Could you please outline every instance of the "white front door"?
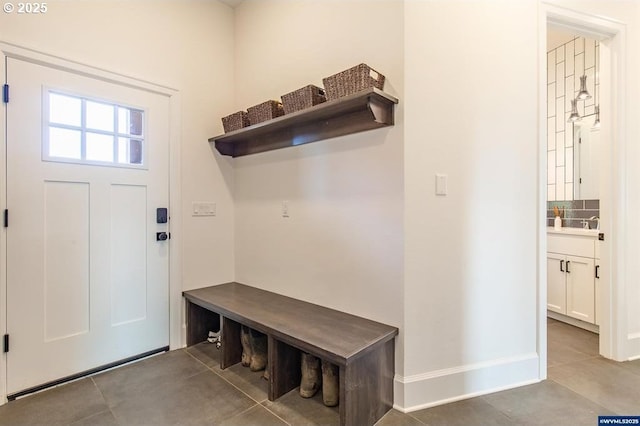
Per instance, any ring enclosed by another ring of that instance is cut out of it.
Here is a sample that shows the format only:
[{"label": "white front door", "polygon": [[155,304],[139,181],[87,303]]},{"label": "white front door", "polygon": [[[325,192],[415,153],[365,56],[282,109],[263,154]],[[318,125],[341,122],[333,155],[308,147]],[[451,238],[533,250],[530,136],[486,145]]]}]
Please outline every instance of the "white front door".
[{"label": "white front door", "polygon": [[7,111],[7,204],[9,215],[7,234],[7,327],[10,338],[10,349],[7,355],[7,390],[10,394],[169,345],[169,241],[156,241],[158,232],[168,232],[168,223],[156,223],[156,208],[169,206],[169,98],[163,95],[13,58],[7,58],[7,72],[10,95]]}]

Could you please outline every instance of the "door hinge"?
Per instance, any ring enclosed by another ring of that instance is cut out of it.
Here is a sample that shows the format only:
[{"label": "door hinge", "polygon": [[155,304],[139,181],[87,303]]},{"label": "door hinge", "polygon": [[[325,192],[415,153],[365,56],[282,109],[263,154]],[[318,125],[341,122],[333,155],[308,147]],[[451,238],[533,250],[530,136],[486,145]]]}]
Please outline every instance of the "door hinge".
[{"label": "door hinge", "polygon": [[9,103],[9,86],[8,84],[4,84],[3,89],[3,102],[5,103]]},{"label": "door hinge", "polygon": [[4,226],[6,228],[8,228],[8,220],[9,218],[8,209],[5,209],[4,212],[3,216]]},{"label": "door hinge", "polygon": [[9,351],[9,334],[5,334],[4,336],[3,343],[3,351],[4,353],[8,353]]}]

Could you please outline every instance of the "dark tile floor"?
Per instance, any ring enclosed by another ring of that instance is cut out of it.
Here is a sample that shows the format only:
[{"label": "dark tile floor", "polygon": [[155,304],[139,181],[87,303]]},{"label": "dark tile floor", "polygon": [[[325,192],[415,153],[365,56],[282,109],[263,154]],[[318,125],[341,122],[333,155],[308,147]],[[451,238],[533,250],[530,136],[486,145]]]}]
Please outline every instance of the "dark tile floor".
[{"label": "dark tile floor", "polygon": [[[170,352],[14,401],[0,407],[0,425],[92,425],[228,425],[338,425],[338,409],[323,406],[320,394],[309,400],[300,398],[295,389],[274,402],[267,400],[266,383],[259,373],[253,373],[239,365],[223,370],[218,367],[217,351],[213,345],[203,344],[186,349]],[[549,319],[548,328],[548,351],[549,381],[405,414],[392,410],[377,423],[381,426],[418,425],[597,425],[597,415],[613,414],[640,415],[640,361],[620,363],[605,360],[598,356],[598,335]]]}]

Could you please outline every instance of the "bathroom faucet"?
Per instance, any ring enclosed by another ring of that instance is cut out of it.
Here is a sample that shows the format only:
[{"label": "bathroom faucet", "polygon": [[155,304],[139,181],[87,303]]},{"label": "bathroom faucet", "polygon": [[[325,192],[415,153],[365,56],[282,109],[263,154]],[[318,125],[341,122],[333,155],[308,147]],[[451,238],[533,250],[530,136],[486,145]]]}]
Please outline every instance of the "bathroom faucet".
[{"label": "bathroom faucet", "polygon": [[596,216],[593,216],[588,220],[593,221],[597,221],[596,227],[595,229],[599,230],[600,228],[600,218]]},{"label": "bathroom faucet", "polygon": [[588,220],[582,220],[581,223],[582,223],[583,229],[590,229],[589,223]]}]

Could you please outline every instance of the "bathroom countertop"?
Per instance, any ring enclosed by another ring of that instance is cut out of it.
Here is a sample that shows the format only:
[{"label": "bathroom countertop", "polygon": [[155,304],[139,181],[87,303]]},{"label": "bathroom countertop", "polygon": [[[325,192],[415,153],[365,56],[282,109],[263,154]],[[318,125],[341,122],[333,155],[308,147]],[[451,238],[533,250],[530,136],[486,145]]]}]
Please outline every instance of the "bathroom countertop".
[{"label": "bathroom countertop", "polygon": [[563,227],[557,230],[553,227],[547,227],[547,233],[558,234],[572,235],[583,236],[587,236],[597,238],[601,231],[596,229],[588,229],[567,227]]}]

